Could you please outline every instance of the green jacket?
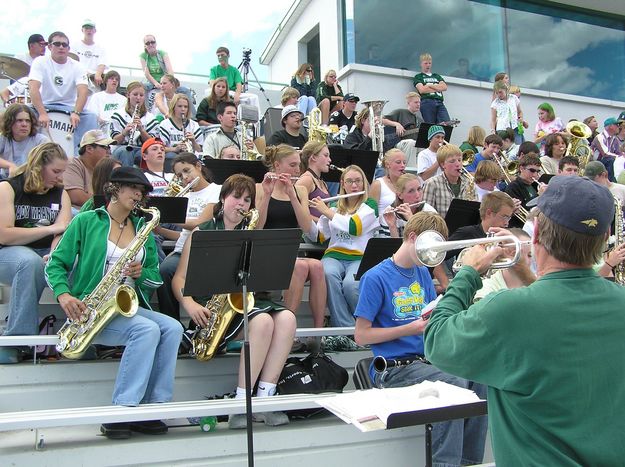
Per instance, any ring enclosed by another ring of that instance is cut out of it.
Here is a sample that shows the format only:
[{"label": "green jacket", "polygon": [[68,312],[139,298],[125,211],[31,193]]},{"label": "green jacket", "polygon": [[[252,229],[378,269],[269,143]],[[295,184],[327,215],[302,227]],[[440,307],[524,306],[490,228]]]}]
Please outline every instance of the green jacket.
[{"label": "green jacket", "polygon": [[[45,270],[46,281],[56,297],[64,293],[68,293],[80,299],[93,291],[102,278],[106,268],[107,240],[109,236],[110,226],[109,217],[105,209],[102,207],[94,210],[79,213],[71,222],[48,261]],[[153,290],[163,284],[159,272],[158,257],[154,237],[150,235],[143,248],[142,274],[135,282],[135,289],[141,306],[150,309],[149,300]],[[131,216],[131,220],[137,233],[145,223],[143,218]],[[72,280],[70,283],[70,272]]]},{"label": "green jacket", "polygon": [[465,266],[458,272],[430,317],[424,336],[426,358],[442,371],[488,385],[488,413],[491,439],[496,463],[503,466],[621,466],[625,457],[625,329],[625,288],[600,277],[591,269],[571,269],[546,274],[530,286],[491,293],[471,306],[473,295],[481,286],[481,280],[475,269]]}]

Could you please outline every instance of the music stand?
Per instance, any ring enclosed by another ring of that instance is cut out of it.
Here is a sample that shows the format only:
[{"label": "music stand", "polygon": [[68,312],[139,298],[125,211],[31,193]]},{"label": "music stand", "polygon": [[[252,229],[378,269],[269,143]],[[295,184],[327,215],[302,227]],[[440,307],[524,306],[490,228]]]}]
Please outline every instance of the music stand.
[{"label": "music stand", "polygon": [[[424,121],[419,127],[419,131],[416,140],[415,147],[424,148],[429,148],[428,132],[431,126],[439,124],[425,123]],[[446,125],[438,125],[442,127],[445,133],[445,141],[449,142],[451,138],[452,132],[454,127]]]},{"label": "music stand", "polygon": [[[184,197],[158,197],[148,197],[147,202],[147,207],[154,207],[158,209],[160,213],[160,223],[184,223],[186,219],[186,213],[188,202],[188,198]],[[105,199],[104,195],[93,195],[95,209],[105,205]],[[138,209],[137,216],[144,216],[143,212]]]},{"label": "music stand", "polygon": [[375,266],[385,259],[390,257],[401,245],[403,240],[401,238],[381,237],[372,238],[368,241],[358,270],[355,276],[355,280],[360,280],[363,274],[373,267]]},{"label": "music stand", "polygon": [[556,175],[554,174],[543,174],[539,177],[538,181],[542,183],[549,184],[550,180]]},{"label": "music stand", "polygon": [[[248,329],[248,309],[247,292],[288,289],[292,274],[302,233],[300,229],[276,229],[265,230],[194,231],[191,237],[191,247],[185,285],[183,292],[183,296],[203,296],[213,294],[223,294],[241,291],[243,295],[244,323],[244,364],[245,368],[248,465],[254,466],[252,414],[249,336]],[[208,263],[218,265],[220,267],[206,267]]]},{"label": "music stand", "polygon": [[454,198],[451,203],[445,217],[445,221],[450,235],[459,228],[465,226],[478,224],[481,220],[479,210],[480,206],[480,202]]},{"label": "music stand", "polygon": [[[374,151],[352,149],[348,149],[340,145],[328,145],[333,166],[344,168],[350,165],[358,165],[363,171],[369,183],[372,183],[378,160],[378,153]],[[322,178],[328,182],[340,182],[341,171],[335,170],[331,170],[327,173],[323,173]]]},{"label": "music stand", "polygon": [[217,159],[205,157],[203,162],[212,174],[214,183],[219,184],[223,184],[228,177],[234,174],[243,174],[249,176],[254,179],[256,183],[262,183],[267,169],[262,161],[235,160],[223,159]]}]

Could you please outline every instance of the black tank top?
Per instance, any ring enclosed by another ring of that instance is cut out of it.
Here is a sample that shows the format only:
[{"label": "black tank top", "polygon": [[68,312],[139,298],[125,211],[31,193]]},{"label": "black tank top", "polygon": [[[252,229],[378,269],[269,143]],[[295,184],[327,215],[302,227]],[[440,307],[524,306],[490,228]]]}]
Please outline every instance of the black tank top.
[{"label": "black tank top", "polygon": [[293,207],[290,200],[283,201],[275,199],[272,196],[268,204],[267,217],[264,228],[265,229],[299,228]]},{"label": "black tank top", "polygon": [[[37,228],[38,225],[50,225],[54,223],[60,211],[63,191],[62,187],[55,187],[43,194],[31,193],[24,192],[24,174],[21,174],[8,180],[7,181],[14,190],[14,203],[15,219],[14,226],[25,228]],[[32,248],[49,248],[53,239],[53,235],[50,235],[25,245]]]}]

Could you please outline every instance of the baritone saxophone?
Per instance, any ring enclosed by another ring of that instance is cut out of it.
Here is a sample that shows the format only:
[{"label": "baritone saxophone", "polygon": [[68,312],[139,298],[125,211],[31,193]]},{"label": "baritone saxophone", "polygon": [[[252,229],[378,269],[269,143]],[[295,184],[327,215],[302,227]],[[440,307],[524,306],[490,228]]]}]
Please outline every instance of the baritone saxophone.
[{"label": "baritone saxophone", "polygon": [[[192,339],[192,349],[191,354],[197,359],[201,361],[206,361],[212,358],[215,354],[227,330],[236,314],[244,312],[243,303],[243,294],[240,292],[236,293],[224,294],[215,294],[207,303],[205,307],[211,312],[208,323],[205,327],[196,326]],[[256,209],[252,209],[247,212],[240,211],[242,215],[247,218],[248,224],[245,230],[253,230],[258,222],[259,214]],[[254,296],[250,291],[247,295],[248,308],[254,307]]]},{"label": "baritone saxophone", "polygon": [[152,230],[158,225],[160,218],[160,211],[155,208],[137,207],[143,211],[152,215],[151,219],[141,228],[124,252],[102,278],[94,290],[82,299],[87,308],[80,320],[72,320],[68,319],[57,333],[60,341],[55,348],[65,357],[71,359],[79,359],[97,335],[118,313],[125,317],[131,317],[135,315],[138,307],[138,299],[134,288],[124,284],[125,278],[123,272],[127,265],[132,262],[147,241]]}]

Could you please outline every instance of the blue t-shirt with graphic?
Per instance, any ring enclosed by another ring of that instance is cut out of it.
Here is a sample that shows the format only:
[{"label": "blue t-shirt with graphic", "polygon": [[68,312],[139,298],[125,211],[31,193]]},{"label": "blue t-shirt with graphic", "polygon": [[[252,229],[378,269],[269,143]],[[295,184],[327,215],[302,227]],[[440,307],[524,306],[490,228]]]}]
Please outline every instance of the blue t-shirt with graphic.
[{"label": "blue t-shirt with graphic", "polygon": [[[427,268],[420,266],[406,269],[396,266],[389,257],[367,272],[360,280],[360,293],[355,316],[366,319],[372,323],[372,327],[383,328],[388,328],[407,324],[420,318],[422,311],[428,303],[436,298],[435,288]],[[387,359],[405,357],[424,354],[423,340],[422,335],[413,335],[378,344],[372,344],[371,348],[374,356],[383,356]]]}]

